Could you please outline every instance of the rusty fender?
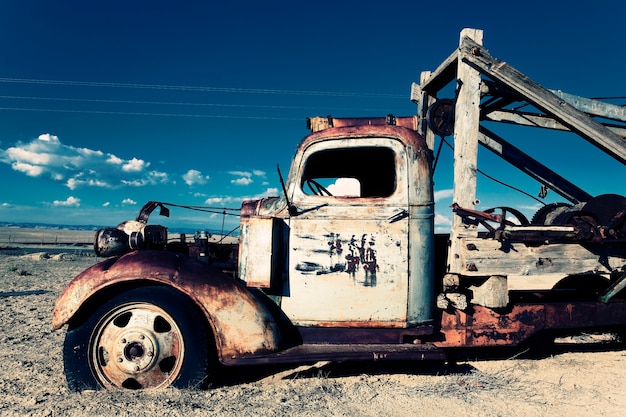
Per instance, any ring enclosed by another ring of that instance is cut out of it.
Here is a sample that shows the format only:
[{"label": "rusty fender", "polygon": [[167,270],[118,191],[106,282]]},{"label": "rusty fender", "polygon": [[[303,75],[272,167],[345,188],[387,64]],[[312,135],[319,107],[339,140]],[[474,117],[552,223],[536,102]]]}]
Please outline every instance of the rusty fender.
[{"label": "rusty fender", "polygon": [[175,288],[188,296],[205,315],[214,335],[218,356],[223,363],[233,359],[275,352],[297,344],[293,326],[282,312],[266,297],[257,290],[246,288],[243,283],[206,264],[183,254],[159,251],[140,251],[129,253],[118,258],[110,258],[87,269],[71,281],[58,298],[53,313],[53,329],[59,329],[78,314],[81,307],[94,300],[103,291],[117,284],[148,285],[165,285]]}]

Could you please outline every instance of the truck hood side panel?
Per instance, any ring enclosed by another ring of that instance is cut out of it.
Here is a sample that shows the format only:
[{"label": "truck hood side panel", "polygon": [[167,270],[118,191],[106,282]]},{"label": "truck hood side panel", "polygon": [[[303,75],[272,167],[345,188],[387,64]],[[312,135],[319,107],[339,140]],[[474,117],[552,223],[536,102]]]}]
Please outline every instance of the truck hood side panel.
[{"label": "truck hood side panel", "polygon": [[53,328],[58,329],[69,322],[80,313],[81,307],[96,297],[98,293],[116,284],[143,282],[148,285],[160,284],[170,286],[186,294],[205,314],[215,336],[219,357],[229,359],[273,352],[299,343],[297,334],[288,319],[258,290],[246,288],[243,283],[208,265],[182,254],[158,251],[140,251],[130,253],[120,257],[108,259],[93,266],[80,274],[66,287],[57,300],[53,314]]}]

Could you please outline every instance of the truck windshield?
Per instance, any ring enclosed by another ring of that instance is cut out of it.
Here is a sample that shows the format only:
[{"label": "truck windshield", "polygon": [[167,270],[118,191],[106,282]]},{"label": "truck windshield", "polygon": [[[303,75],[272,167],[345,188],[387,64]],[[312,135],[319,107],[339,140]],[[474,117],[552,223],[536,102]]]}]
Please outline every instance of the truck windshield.
[{"label": "truck windshield", "polygon": [[313,154],[306,160],[301,183],[302,192],[309,195],[356,197],[388,197],[394,193],[396,186],[396,177],[395,156],[393,150],[385,147],[367,147],[357,148],[352,147],[318,151]]}]

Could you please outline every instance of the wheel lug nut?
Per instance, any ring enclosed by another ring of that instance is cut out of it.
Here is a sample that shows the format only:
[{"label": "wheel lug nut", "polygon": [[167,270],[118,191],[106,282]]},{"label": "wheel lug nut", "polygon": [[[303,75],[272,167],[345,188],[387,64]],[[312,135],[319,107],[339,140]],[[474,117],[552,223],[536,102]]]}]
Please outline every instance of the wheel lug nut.
[{"label": "wheel lug nut", "polygon": [[122,344],[126,344],[126,339],[124,338],[122,338],[121,341]]},{"label": "wheel lug nut", "polygon": [[119,363],[123,362],[123,358],[119,357],[117,360],[118,364]]},{"label": "wheel lug nut", "polygon": [[137,371],[141,370],[140,369],[140,367],[139,366],[135,366],[134,370]]}]

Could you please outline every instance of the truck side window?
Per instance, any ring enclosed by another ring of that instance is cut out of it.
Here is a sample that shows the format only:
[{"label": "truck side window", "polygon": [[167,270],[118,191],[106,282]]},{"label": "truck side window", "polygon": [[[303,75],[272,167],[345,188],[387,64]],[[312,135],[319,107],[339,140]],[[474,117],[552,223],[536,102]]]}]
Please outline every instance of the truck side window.
[{"label": "truck side window", "polygon": [[304,193],[310,195],[356,197],[387,197],[394,193],[396,186],[396,178],[395,155],[391,149],[382,147],[368,147],[356,148],[349,148],[325,150],[317,152],[311,155],[306,162],[302,177],[301,187]]}]

